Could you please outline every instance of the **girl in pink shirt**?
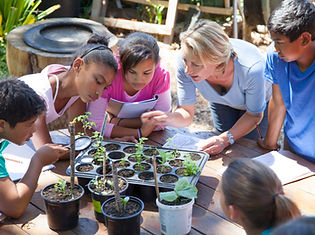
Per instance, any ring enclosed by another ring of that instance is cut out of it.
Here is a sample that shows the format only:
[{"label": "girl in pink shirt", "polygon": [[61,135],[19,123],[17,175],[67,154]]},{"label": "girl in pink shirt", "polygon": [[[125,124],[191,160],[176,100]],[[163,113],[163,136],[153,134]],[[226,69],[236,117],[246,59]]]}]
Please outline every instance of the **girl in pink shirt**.
[{"label": "girl in pink shirt", "polygon": [[[88,104],[88,111],[92,113],[89,120],[96,122],[96,129],[100,132],[106,109],[111,98],[124,102],[136,102],[150,99],[158,95],[158,100],[153,109],[169,112],[171,108],[170,81],[169,73],[160,66],[159,48],[157,42],[153,36],[143,33],[136,32],[129,35],[119,46],[118,71],[112,85],[105,90],[99,99]],[[132,136],[139,138],[143,136],[147,136],[154,130],[160,130],[161,128],[151,124],[151,122],[141,122],[140,117],[134,118],[119,118],[108,112],[109,116],[104,135],[107,137],[113,137]]]}]

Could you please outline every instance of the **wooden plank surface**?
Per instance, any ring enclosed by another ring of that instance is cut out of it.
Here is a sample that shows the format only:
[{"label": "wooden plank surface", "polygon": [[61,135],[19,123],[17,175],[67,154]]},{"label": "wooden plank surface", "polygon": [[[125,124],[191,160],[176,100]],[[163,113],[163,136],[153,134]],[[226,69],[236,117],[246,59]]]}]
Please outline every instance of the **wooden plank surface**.
[{"label": "wooden plank surface", "polygon": [[[231,160],[242,157],[254,157],[266,152],[259,148],[253,140],[241,139],[222,153],[216,156],[212,156],[205,165],[202,171],[197,184],[198,191],[198,197],[193,208],[192,229],[190,234],[245,234],[244,230],[238,225],[228,220],[225,216],[220,205],[220,192],[218,186],[221,178],[220,169],[228,164]],[[56,163],[56,169],[44,172],[40,176],[37,189],[32,198],[31,202],[22,216],[18,219],[7,218],[4,223],[0,226],[0,234],[71,234],[107,234],[107,230],[104,224],[97,222],[94,216],[94,211],[89,192],[86,193],[80,201],[80,209],[79,222],[77,227],[68,231],[57,233],[49,229],[45,212],[44,202],[40,195],[40,190],[45,186],[51,183],[55,183],[60,179],[65,179],[69,180],[69,176],[65,172],[69,164],[69,161],[60,161]],[[285,193],[301,208],[302,212],[308,215],[315,215],[315,175],[304,179],[284,186]],[[145,209],[142,213],[141,222],[141,235],[160,234],[159,214],[154,201],[145,202]],[[164,144],[167,138],[171,137],[178,132],[184,131],[173,128],[168,128],[164,131],[156,132],[152,134],[146,144],[156,146],[160,146]],[[56,134],[68,135],[67,130],[53,132]],[[311,168],[315,164],[308,164]]]}]

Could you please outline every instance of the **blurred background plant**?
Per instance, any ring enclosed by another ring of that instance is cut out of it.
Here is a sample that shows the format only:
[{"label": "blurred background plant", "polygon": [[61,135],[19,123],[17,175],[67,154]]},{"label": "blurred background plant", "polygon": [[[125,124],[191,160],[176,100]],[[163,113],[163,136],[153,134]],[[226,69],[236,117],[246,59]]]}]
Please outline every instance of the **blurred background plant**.
[{"label": "blurred background plant", "polygon": [[59,3],[49,8],[44,11],[40,11],[37,9],[41,2],[41,0],[0,0],[0,79],[9,76],[9,75],[6,63],[6,36],[10,31],[19,26],[24,25],[31,24],[42,19],[56,10],[60,7]]},{"label": "blurred background plant", "polygon": [[151,5],[146,5],[142,4],[137,7],[137,15],[138,21],[143,21],[151,23],[160,24],[162,24],[163,16],[165,16],[165,8],[164,6],[160,4],[155,4],[150,2],[152,1],[148,0],[145,0]]}]

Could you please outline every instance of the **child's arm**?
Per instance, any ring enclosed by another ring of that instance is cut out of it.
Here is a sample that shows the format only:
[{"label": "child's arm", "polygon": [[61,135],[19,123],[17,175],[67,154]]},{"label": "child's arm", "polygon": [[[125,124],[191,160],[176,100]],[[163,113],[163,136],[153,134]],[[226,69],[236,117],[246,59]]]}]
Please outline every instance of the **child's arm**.
[{"label": "child's arm", "polygon": [[48,144],[43,146],[36,152],[32,158],[28,169],[23,178],[16,184],[8,177],[0,178],[0,211],[4,213],[5,215],[16,218],[20,217],[22,215],[31,199],[34,192],[37,186],[37,182],[43,166],[56,162],[60,156],[64,155],[69,150],[58,145],[52,144]]},{"label": "child's arm", "polygon": [[262,140],[258,141],[258,145],[259,145],[264,148],[272,150],[278,149],[278,147],[279,147],[277,143],[280,132],[281,129],[283,124],[286,113],[286,109],[282,96],[280,89],[278,85],[273,84],[272,87],[272,96],[269,102],[268,115],[268,127],[266,135],[263,141]]},{"label": "child's arm", "polygon": [[42,146],[45,144],[50,143],[52,143],[51,137],[50,137],[48,128],[46,122],[46,115],[47,114],[43,113],[37,119],[35,123],[35,127],[36,131],[33,134],[32,138],[32,142],[36,150],[37,150]]}]

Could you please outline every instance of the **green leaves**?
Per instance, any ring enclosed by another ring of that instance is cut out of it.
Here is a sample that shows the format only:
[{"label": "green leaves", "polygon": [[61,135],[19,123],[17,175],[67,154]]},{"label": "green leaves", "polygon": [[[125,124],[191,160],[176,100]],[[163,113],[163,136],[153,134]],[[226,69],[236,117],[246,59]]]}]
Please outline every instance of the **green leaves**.
[{"label": "green leaves", "polygon": [[160,193],[160,197],[162,201],[163,200],[170,202],[179,201],[181,197],[186,199],[190,199],[197,198],[198,189],[192,184],[190,184],[186,178],[181,178],[175,185],[174,191]]}]

